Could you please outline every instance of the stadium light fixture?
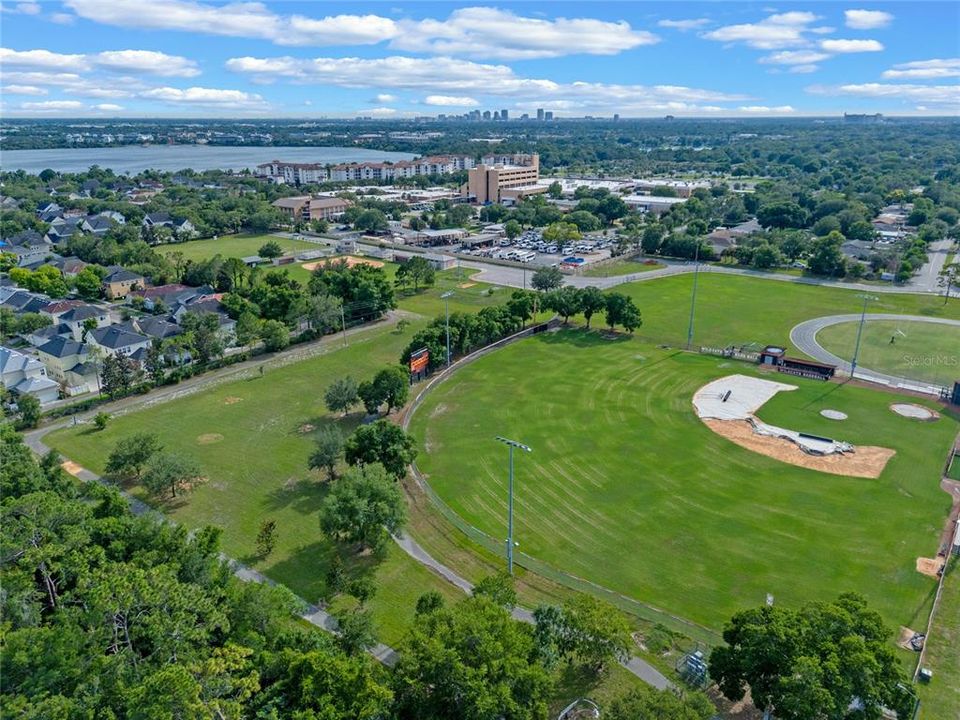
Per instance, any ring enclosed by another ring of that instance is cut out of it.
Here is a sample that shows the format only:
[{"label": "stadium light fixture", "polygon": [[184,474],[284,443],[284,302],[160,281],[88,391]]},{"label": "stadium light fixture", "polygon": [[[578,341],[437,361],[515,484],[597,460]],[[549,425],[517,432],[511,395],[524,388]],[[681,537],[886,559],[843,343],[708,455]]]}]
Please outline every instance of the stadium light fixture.
[{"label": "stadium light fixture", "polygon": [[507,445],[509,449],[508,511],[508,532],[506,540],[506,545],[508,572],[512,576],[513,574],[513,551],[514,547],[513,534],[513,500],[514,472],[513,457],[515,448],[528,452],[533,452],[529,446],[501,436],[495,436],[496,440]]},{"label": "stadium light fixture", "polygon": [[694,263],[695,263],[691,303],[690,313],[689,317],[687,339],[686,347],[689,351],[692,344],[694,329],[695,306],[696,300],[698,282],[699,266],[699,255],[700,241],[698,240],[696,245]]},{"label": "stadium light fixture", "polygon": [[856,338],[855,349],[851,364],[851,380],[855,376],[860,348],[862,333],[865,322],[866,309],[868,302],[880,300],[877,296],[862,294],[857,296],[863,299],[863,303],[861,315]]},{"label": "stadium light fixture", "polygon": [[449,309],[448,300],[455,293],[451,290],[441,294],[440,298],[444,300],[445,304],[446,326],[446,363],[448,369],[451,364],[450,335],[449,326]]}]

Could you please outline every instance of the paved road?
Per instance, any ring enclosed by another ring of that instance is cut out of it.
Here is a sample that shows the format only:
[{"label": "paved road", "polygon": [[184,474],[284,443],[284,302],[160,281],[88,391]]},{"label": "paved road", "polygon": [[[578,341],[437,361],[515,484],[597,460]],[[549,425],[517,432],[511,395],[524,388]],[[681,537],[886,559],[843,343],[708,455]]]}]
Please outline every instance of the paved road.
[{"label": "paved road", "polygon": [[[860,321],[860,314],[847,314],[816,318],[796,325],[791,331],[790,338],[793,345],[800,351],[819,361],[836,365],[841,372],[849,375],[851,370],[850,362],[831,353],[822,347],[816,339],[817,333],[824,328],[841,323]],[[937,386],[868,369],[858,365],[855,377],[873,382],[895,386],[903,386],[909,389],[923,389],[928,392]],[[868,313],[865,318],[869,321],[874,320],[891,320],[925,322],[956,327],[960,327],[960,321],[949,319],[919,316],[875,313]]]},{"label": "paved road", "polygon": [[923,292],[939,292],[939,275],[954,244],[954,240],[944,239],[930,244],[928,251],[929,262],[925,263],[914,277],[913,276],[906,284]]},{"label": "paved road", "polygon": [[[848,282],[758,271],[745,268],[700,264],[700,272],[718,273],[747,276],[774,281],[883,293],[900,294],[941,293],[937,280],[938,270],[934,274],[931,269],[917,282],[905,285],[888,285]],[[577,287],[594,286],[605,289],[629,282],[641,282],[669,276],[693,272],[695,268],[694,262],[660,261],[667,263],[666,267],[644,272],[606,278],[577,275],[565,275],[565,283]],[[473,279],[494,284],[518,288],[529,287],[530,279],[536,268],[532,267],[528,269],[497,265],[474,260],[463,260],[462,266],[481,271]],[[941,256],[936,253],[941,268],[946,256],[946,252]]]}]

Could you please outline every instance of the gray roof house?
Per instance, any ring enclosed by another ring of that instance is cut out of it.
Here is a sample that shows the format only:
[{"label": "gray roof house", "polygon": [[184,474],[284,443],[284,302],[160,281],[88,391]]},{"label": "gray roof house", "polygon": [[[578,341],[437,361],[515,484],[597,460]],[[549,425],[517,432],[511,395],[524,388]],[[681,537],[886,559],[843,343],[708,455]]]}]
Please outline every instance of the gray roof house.
[{"label": "gray roof house", "polygon": [[116,324],[106,327],[98,328],[88,333],[87,339],[88,343],[99,347],[107,352],[114,353],[122,352],[127,355],[133,355],[137,350],[149,348],[151,339],[143,335],[126,330]]},{"label": "gray roof house", "polygon": [[46,369],[42,363],[36,359],[25,355],[15,350],[0,346],[0,382],[6,388],[19,395],[28,394],[35,396],[43,405],[59,399],[59,384],[48,377]]}]

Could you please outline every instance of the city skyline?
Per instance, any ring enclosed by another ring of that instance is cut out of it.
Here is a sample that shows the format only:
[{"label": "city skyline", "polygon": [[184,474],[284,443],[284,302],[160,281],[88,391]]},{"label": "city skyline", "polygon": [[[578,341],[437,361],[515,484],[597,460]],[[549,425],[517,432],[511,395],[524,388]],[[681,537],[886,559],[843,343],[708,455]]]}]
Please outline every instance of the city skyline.
[{"label": "city skyline", "polygon": [[558,118],[591,116],[650,117],[812,116],[878,112],[890,115],[956,115],[960,105],[960,60],[957,56],[960,9],[954,3],[791,3],[774,7],[745,3],[598,3],[575,7],[525,3],[465,7],[449,3],[410,3],[397,7],[379,3],[317,3],[289,2],[228,4],[183,0],[157,0],[145,6],[99,0],[65,0],[61,2],[4,2],[0,17],[4,30],[0,55],[2,114],[6,117],[370,117],[383,119],[507,111],[511,121],[543,109]]}]

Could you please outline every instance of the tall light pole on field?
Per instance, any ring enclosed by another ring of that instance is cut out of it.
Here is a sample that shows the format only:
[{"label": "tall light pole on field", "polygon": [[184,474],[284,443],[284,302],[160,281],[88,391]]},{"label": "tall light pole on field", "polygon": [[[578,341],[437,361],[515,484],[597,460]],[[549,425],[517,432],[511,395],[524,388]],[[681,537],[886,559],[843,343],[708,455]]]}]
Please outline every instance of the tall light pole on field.
[{"label": "tall light pole on field", "polygon": [[857,366],[863,328],[865,323],[865,317],[868,302],[880,300],[875,296],[863,294],[857,296],[863,299],[863,303],[861,315],[856,338],[855,349],[851,364],[851,371],[850,376],[854,377]]},{"label": "tall light pole on field", "polygon": [[694,329],[694,325],[695,307],[698,283],[699,259],[699,252],[700,242],[698,239],[695,251],[695,264],[690,312],[688,326],[687,341],[686,346],[688,351],[691,348]]},{"label": "tall light pole on field", "polygon": [[513,494],[514,476],[513,463],[514,447],[527,452],[532,452],[531,447],[515,441],[497,435],[496,440],[509,446],[509,469],[508,492],[508,532],[506,540],[507,560],[509,574],[513,575],[513,550],[514,546],[513,535]]},{"label": "tall light pole on field", "polygon": [[444,299],[445,305],[446,327],[446,364],[449,369],[451,362],[450,337],[449,320],[449,307],[448,302],[450,297],[455,294],[452,290],[441,294],[441,299]]}]

